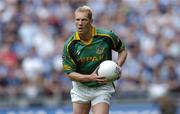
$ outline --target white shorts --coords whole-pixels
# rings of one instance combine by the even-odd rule
[[[92,103],[90,104],[94,105],[98,103],[104,102],[110,104],[110,99],[112,96],[112,95],[115,91],[115,89],[112,83],[109,83],[105,85],[98,87],[88,87],[78,82],[74,82],[73,80],[73,88],[71,90],[71,98],[72,102],[85,103]]]

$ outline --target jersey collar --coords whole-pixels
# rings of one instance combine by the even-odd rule
[[[96,34],[97,36],[97,32],[95,27],[93,25],[92,32],[92,39]],[[75,35],[74,40],[80,40],[80,38],[78,32],[75,32]]]

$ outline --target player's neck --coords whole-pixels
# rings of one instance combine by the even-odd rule
[[[92,26],[89,31],[87,33],[83,34],[79,34],[81,40],[86,41],[88,42],[92,37]]]

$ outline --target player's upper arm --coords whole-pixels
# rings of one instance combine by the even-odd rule
[[[113,45],[112,49],[118,52],[120,52],[124,50],[125,50],[126,46],[125,48],[125,45],[121,40],[114,32],[110,31],[110,33],[109,33],[111,37],[112,43],[113,41]]]

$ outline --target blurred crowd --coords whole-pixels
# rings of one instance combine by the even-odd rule
[[[31,101],[45,97],[50,100],[43,101],[48,105],[54,105],[58,103],[62,103],[65,99],[69,99],[69,91],[71,87],[71,82],[64,74],[62,68],[62,63],[61,59],[64,41],[75,31],[74,18],[74,10],[79,6],[84,5],[88,5],[92,8],[94,21],[94,26],[112,30],[118,34],[122,41],[124,41],[128,50],[128,57],[126,62],[122,69],[122,79],[116,82],[117,88],[120,93],[143,91],[149,90],[149,93],[153,96],[157,96],[166,91],[174,93],[180,92],[180,11],[180,0],[1,0],[0,3],[0,100],[7,99],[22,98]],[[116,58],[116,53],[114,53],[113,58]]]

